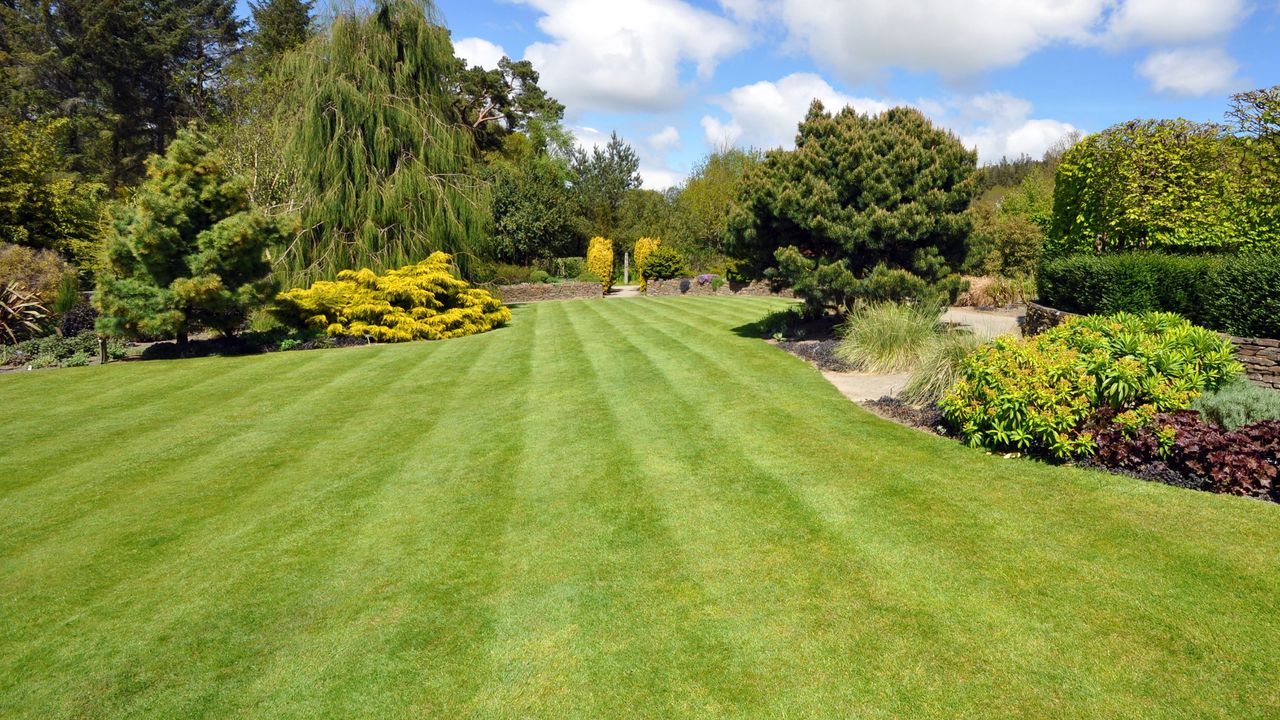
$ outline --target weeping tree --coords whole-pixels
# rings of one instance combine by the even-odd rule
[[[484,186],[470,173],[474,146],[468,132],[452,121],[452,98],[447,88],[448,74],[455,64],[452,43],[430,0],[378,0],[370,10],[346,9],[335,16],[326,31],[286,58],[290,100],[281,107],[294,124],[287,150],[297,166],[303,231],[276,259],[278,271],[292,284],[336,275],[340,270],[365,267],[380,270],[415,263],[440,250],[453,256],[465,275],[473,248],[481,241],[488,217]]]

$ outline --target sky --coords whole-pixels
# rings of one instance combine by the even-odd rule
[[[458,56],[490,68],[503,56],[532,60],[543,87],[566,106],[565,124],[585,147],[603,142],[615,131],[638,151],[645,188],[662,189],[678,184],[710,150],[725,146],[788,147],[793,143],[796,125],[816,97],[831,111],[846,105],[870,114],[897,105],[915,105],[978,152],[981,163],[1027,154],[1036,156],[1073,129],[1090,133],[1129,119],[1182,117],[1204,121],[1223,121],[1231,93],[1280,83],[1280,0],[435,0],[452,34]]]

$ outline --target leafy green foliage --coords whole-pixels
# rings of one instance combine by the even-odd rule
[[[1086,428],[1090,418],[1104,407],[1118,413],[1117,420],[1129,427],[1141,427],[1157,413],[1185,409],[1200,392],[1216,389],[1242,373],[1229,342],[1170,313],[1123,314],[1074,318],[1040,335],[1027,339],[998,338],[963,362],[963,377],[945,395],[939,404],[944,416],[971,445],[993,449],[1046,453],[1058,458],[1092,454],[1097,449],[1093,433]]]
[[[282,322],[293,328],[322,331],[331,336],[367,337],[380,342],[451,339],[489,331],[510,321],[510,310],[485,290],[473,287],[453,274],[450,257],[443,253],[434,253],[424,261],[379,275],[368,269],[341,272],[337,281],[318,281],[307,289],[297,288],[279,294],[273,311]]]
[[[61,150],[69,121],[14,122],[0,118],[0,241],[58,252],[87,269],[93,266],[98,248],[99,220],[101,200],[106,188],[99,184],[78,182],[69,172]]]
[[[841,338],[834,352],[837,357],[864,371],[878,373],[888,373],[908,371],[917,368],[940,332],[940,306],[889,302],[860,305],[849,313],[841,329]]]
[[[502,261],[527,264],[577,251],[581,246],[576,206],[566,184],[570,174],[560,161],[544,153],[529,151],[515,161],[497,161],[491,166],[494,231],[489,250],[491,256]]]
[[[49,312],[40,302],[37,296],[16,283],[8,283],[0,287],[0,342],[15,343],[24,338],[41,332],[49,316]]]
[[[908,108],[896,108],[875,116],[861,115],[848,107],[832,116],[816,101],[799,127],[795,151],[770,151],[763,164],[749,172],[728,221],[729,252],[744,261],[746,271],[771,276],[777,282],[790,285],[812,305],[839,306],[850,295],[858,279],[878,264],[911,271],[931,281],[945,276],[962,261],[972,220],[965,211],[976,190],[976,156],[952,134],[934,127],[921,112]]]
[[[102,332],[119,337],[158,336],[176,337],[183,345],[189,332],[208,327],[230,334],[240,327],[250,310],[264,303],[275,292],[266,255],[267,248],[282,242],[283,232],[276,222],[250,208],[244,183],[229,175],[209,135],[190,129],[181,131],[164,156],[154,156],[148,161],[149,179],[137,190],[130,202],[115,209],[107,251],[110,268],[100,276],[95,302],[101,314],[97,325]]]
[[[339,13],[322,34],[285,59],[291,88],[284,106],[294,118],[287,152],[298,167],[303,233],[286,247],[278,265],[291,282],[334,275],[342,269],[368,267],[377,270],[416,262],[438,250],[453,255],[466,275],[473,251],[481,246],[486,231],[488,200],[483,185],[471,174],[474,145],[468,132],[451,121],[453,96],[446,80],[456,61],[448,33],[440,24],[432,3],[418,0],[386,0],[369,11],[351,9]]]
[[[1094,313],[1163,311],[1177,313],[1197,323],[1238,336],[1261,337],[1280,337],[1280,298],[1273,289],[1280,286],[1280,257],[1273,253],[1246,253],[1238,255],[1210,255],[1190,256],[1153,253],[1126,253],[1100,256],[1083,254],[1051,259],[1042,264],[1037,274],[1038,293],[1041,302],[1069,312]]]
[[[1053,219],[1047,248],[1050,254],[1147,249],[1205,252],[1274,245],[1280,241],[1280,228],[1265,223],[1247,212],[1247,183],[1240,172],[1240,147],[1224,126],[1179,120],[1129,121],[1088,137],[1066,153],[1057,169]]]
[[[721,261],[727,255],[725,242],[731,208],[749,171],[764,162],[764,153],[758,150],[731,148],[714,151],[696,165],[675,196],[672,211],[672,226],[665,237],[701,268],[713,262]]]
[[[529,282],[536,283],[547,283],[551,281],[551,277],[550,274],[542,270],[533,270],[529,275]]]
[[[1192,404],[1191,408],[1199,412],[1206,418],[1226,429],[1233,429],[1262,420],[1280,420],[1280,392],[1256,384],[1244,378],[1239,378],[1213,391],[1201,394]]]
[[[0,365],[29,365],[33,367],[66,367],[86,365],[90,358],[96,358],[99,352],[98,337],[96,333],[89,331],[70,336],[61,336],[53,335],[27,340],[16,345],[0,349]],[[112,338],[107,343],[108,359],[120,359],[126,356],[126,347],[123,341]]]
[[[678,278],[686,274],[686,268],[683,255],[677,249],[664,245],[659,245],[645,255],[644,264],[640,267],[646,280],[658,280]]]

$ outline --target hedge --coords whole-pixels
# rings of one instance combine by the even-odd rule
[[[1263,253],[1236,255],[1206,255],[1186,256],[1144,252],[1106,255],[1078,254],[1047,260],[1042,263],[1037,274],[1037,292],[1042,303],[1064,311],[1085,314],[1162,311],[1178,313],[1196,323],[1238,336],[1280,338],[1280,255]]]

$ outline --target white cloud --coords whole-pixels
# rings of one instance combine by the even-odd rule
[[[684,99],[680,67],[691,62],[702,80],[710,77],[721,59],[746,47],[748,37],[742,29],[724,17],[690,5],[680,0],[633,0],[624,3],[593,0],[519,0],[544,13],[537,25],[554,41],[534,43],[525,50],[525,58],[531,60],[541,74],[541,85],[573,111],[595,108],[616,111],[655,111],[677,107]]]
[[[709,144],[714,147],[730,144],[743,144],[766,148],[793,146],[797,122],[802,120],[814,98],[821,100],[828,110],[837,110],[847,105],[862,113],[877,113],[889,108],[890,104],[878,99],[853,97],[839,92],[820,76],[808,73],[795,73],[775,82],[763,81],[736,88],[714,101],[731,116],[727,123],[711,116],[704,117],[701,122]]]
[[[506,56],[505,50],[500,46],[481,38],[469,37],[454,41],[454,50],[456,55],[467,62],[468,66],[478,66],[488,69],[495,69],[502,57]]]
[[[648,137],[647,142],[650,148],[654,151],[660,153],[665,153],[678,149],[681,145],[679,132],[674,126],[666,126],[660,131]]]
[[[681,184],[687,174],[664,167],[658,167],[642,164],[639,169],[642,180],[642,188],[649,190],[662,191]]]
[[[831,68],[847,81],[857,82],[878,76],[886,67],[899,67],[914,71],[934,71],[947,78],[967,77],[988,69],[1011,66],[1042,47],[1058,41],[1086,42],[1110,0],[901,0],[776,0],[773,10],[787,27],[791,40],[821,65]]]
[[[1185,48],[1153,53],[1137,66],[1138,73],[1151,82],[1153,90],[1187,96],[1196,96],[1225,92],[1236,88],[1240,82],[1236,75],[1239,65],[1227,52],[1219,48]]]
[[[1206,40],[1227,34],[1247,16],[1248,12],[1244,0],[1127,0],[1110,15],[1103,38],[1110,45],[1128,46],[1138,44],[1179,44]]]
[[[833,112],[850,105],[858,112],[869,114],[878,113],[897,105],[914,105],[940,125],[953,130],[966,146],[978,149],[980,163],[998,161],[1002,156],[1017,157],[1024,154],[1039,158],[1054,142],[1078,129],[1071,124],[1053,119],[1032,117],[1034,107],[1027,100],[1004,93],[992,93],[942,100],[924,99],[909,103],[886,98],[860,98],[843,94],[819,76],[801,73],[788,76],[776,82],[760,82],[734,89],[716,102],[730,115],[728,121],[712,116],[703,116],[701,123],[709,146],[747,145],[792,148],[798,124],[814,98],[821,100],[828,111]]]
[[[1079,129],[1059,120],[1030,117],[1033,105],[1024,99],[1002,93],[988,93],[952,102],[942,114],[933,116],[936,121],[955,130],[966,146],[978,148],[980,164],[994,162],[1003,157],[1014,159],[1023,155],[1038,158],[1057,141]]]

